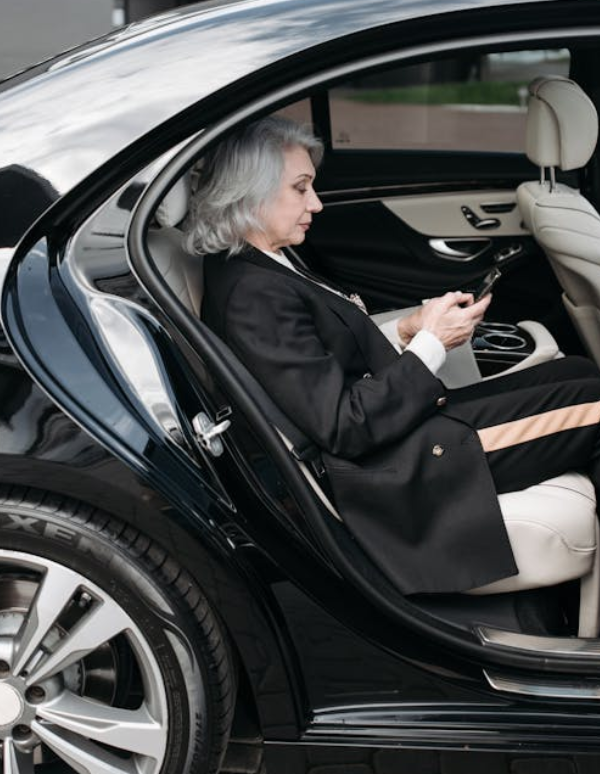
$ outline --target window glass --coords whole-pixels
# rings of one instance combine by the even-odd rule
[[[277,111],[276,115],[280,115],[301,124],[311,124],[312,120],[312,114],[310,100],[308,99],[304,99],[286,106],[278,111]]]
[[[568,76],[570,61],[568,49],[555,49],[494,53],[466,52],[453,58],[406,66],[353,79],[330,91],[330,101],[333,144],[335,148],[353,148],[524,151],[527,84],[538,75],[552,74]]]

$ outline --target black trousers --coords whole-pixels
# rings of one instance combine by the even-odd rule
[[[478,430],[498,493],[519,490],[571,470],[579,470],[590,474],[600,501],[600,372],[590,360],[578,357],[567,357],[505,376],[448,392],[448,400],[444,412],[462,420]]]

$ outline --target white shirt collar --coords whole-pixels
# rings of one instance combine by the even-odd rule
[[[264,254],[265,254],[280,264],[291,270],[297,271],[291,262],[283,253],[279,252],[274,252],[263,250]]]

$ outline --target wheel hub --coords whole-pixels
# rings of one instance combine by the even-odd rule
[[[20,719],[23,713],[24,707],[23,701],[18,691],[9,684],[3,683],[0,686],[0,728],[15,725]]]
[[[34,772],[59,758],[72,770],[138,771],[142,774],[157,774],[162,768],[167,742],[167,711],[165,690],[150,646],[131,618],[107,592],[69,568],[39,557],[0,548],[0,772]],[[123,680],[122,695],[118,694],[119,680]]]

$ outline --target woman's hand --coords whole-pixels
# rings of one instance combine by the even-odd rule
[[[476,325],[483,319],[485,312],[491,301],[491,294],[487,295],[475,304],[472,294],[457,291],[447,293],[441,297],[432,299],[412,314],[399,320],[397,327],[399,338],[403,344],[408,344],[413,337],[421,330],[427,330],[436,336],[448,351],[470,340]]]

